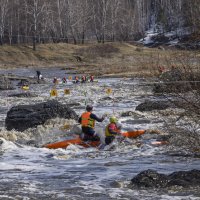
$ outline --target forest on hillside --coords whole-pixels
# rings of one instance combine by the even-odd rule
[[[99,42],[112,41],[129,41],[136,40],[144,36],[145,31],[153,27],[158,32],[176,31],[186,27],[193,33],[198,33],[200,25],[200,0],[115,0],[0,0],[0,44],[10,44],[33,43],[33,47],[37,43],[57,42],[78,43],[84,43],[88,41],[95,41]]]

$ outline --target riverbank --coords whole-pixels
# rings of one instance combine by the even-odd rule
[[[17,68],[29,68],[60,67],[64,69],[68,69],[73,70],[78,73],[85,73],[97,75],[104,75],[132,77],[133,76],[146,77],[158,74],[158,66],[163,65],[167,68],[172,64],[176,63],[175,59],[169,59],[176,54],[176,50],[162,50],[158,48],[148,48],[134,44],[124,43],[116,43],[94,44],[75,45],[63,43],[59,43],[57,44],[43,44],[37,45],[36,51],[33,51],[31,45],[19,45],[13,46],[5,45],[0,47],[0,69]],[[182,54],[182,51],[178,52]]]

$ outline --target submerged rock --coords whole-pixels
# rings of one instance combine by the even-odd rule
[[[200,186],[200,170],[183,171],[175,172],[169,175],[161,174],[158,173],[154,170],[147,170],[140,173],[131,180],[131,183],[133,187],[146,188],[164,188],[174,186],[190,187],[191,186]]]
[[[13,107],[8,111],[7,116],[5,121],[5,125],[7,130],[11,130],[14,129],[18,131],[23,131],[29,128],[35,127],[39,125],[44,124],[47,120],[52,119],[58,117],[68,119],[73,119],[77,120],[78,119],[78,115],[68,106],[62,104],[55,100],[54,100],[42,103],[33,105],[20,105]]]
[[[26,97],[24,98],[33,97],[37,97],[37,95],[27,92],[26,93],[22,93],[12,94],[8,96],[11,97]]]
[[[135,118],[133,119],[139,119],[143,117],[144,116],[140,114],[133,111],[128,111],[121,113],[121,117],[128,117],[131,116]]]
[[[165,101],[158,101],[160,102],[154,101],[150,101],[148,100],[140,104],[136,107],[136,110],[143,112],[141,111],[146,111],[159,110],[163,110],[168,108],[172,105],[169,102]]]
[[[22,77],[20,81],[19,81],[17,85],[19,86],[23,86],[25,84],[29,84],[27,85],[34,84],[44,84],[48,83],[44,80],[46,79],[40,79],[38,80],[37,78],[27,77]],[[16,77],[17,80],[21,78],[20,77]]]
[[[151,121],[147,119],[136,119],[132,120],[131,119],[124,121],[121,123],[132,124],[147,124],[151,123]]]

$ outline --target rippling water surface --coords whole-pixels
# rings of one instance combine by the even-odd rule
[[[59,129],[66,123],[73,125],[77,124],[74,121],[59,119],[52,120],[43,126],[39,126],[35,129],[31,129],[21,133],[14,131],[6,131],[4,127],[4,121],[8,110],[14,105],[40,103],[52,99],[49,94],[53,86],[52,79],[55,76],[60,78],[71,75],[60,69],[42,69],[41,71],[48,83],[41,85],[30,85],[30,92],[38,95],[38,97],[32,98],[25,98],[7,97],[10,94],[22,92],[20,88],[16,87],[15,91],[0,91],[0,110],[1,141],[0,150],[0,199],[100,199],[156,199],[178,199],[200,199],[200,192],[191,192],[187,191],[183,192],[168,191],[134,190],[128,188],[129,182],[135,175],[144,170],[153,169],[159,172],[168,174],[175,171],[195,169],[199,169],[199,158],[169,156],[166,152],[166,146],[154,146],[150,143],[156,139],[155,135],[149,135],[133,140],[128,140],[120,143],[116,141],[113,148],[100,151],[95,148],[84,149],[77,146],[72,145],[65,149],[49,150],[51,149],[41,148],[42,144],[60,139],[73,137],[69,133]],[[86,103],[91,103],[95,106],[94,113],[100,116],[106,113],[110,116],[114,115],[118,116],[123,126],[123,130],[134,129],[158,129],[164,126],[163,121],[152,115],[135,112],[136,116],[120,117],[123,112],[130,111],[134,111],[136,106],[144,100],[153,98],[150,87],[145,85],[143,79],[136,79],[110,78],[108,79],[99,79],[98,83],[76,84],[69,82],[65,84],[60,83],[57,87],[59,95],[56,99],[62,103],[71,103],[75,105],[73,108],[79,115],[83,112]],[[35,76],[35,71],[30,69],[19,69],[11,71],[2,71],[2,73],[14,73],[18,75],[31,76]],[[101,135],[103,133],[103,129],[108,122],[108,118],[102,123],[97,124],[97,130]],[[70,89],[71,95],[64,95],[64,89]],[[112,88],[112,93],[108,95],[105,91],[109,88]],[[28,140],[33,140],[35,145],[28,145]],[[14,135],[17,139],[15,140],[10,139]]]

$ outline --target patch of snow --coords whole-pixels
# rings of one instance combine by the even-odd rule
[[[179,28],[173,31],[163,33],[164,36],[169,38],[170,40],[171,38],[171,41],[167,43],[170,44],[177,44],[179,41],[178,37],[189,35],[193,32],[192,31],[191,27],[181,27],[183,28]],[[138,42],[143,44],[146,45],[151,44],[156,42],[152,39],[152,38],[162,33],[161,32],[157,27],[156,29],[157,25],[153,26],[155,27],[149,29],[149,30],[146,31],[145,35],[146,36],[138,41]]]

